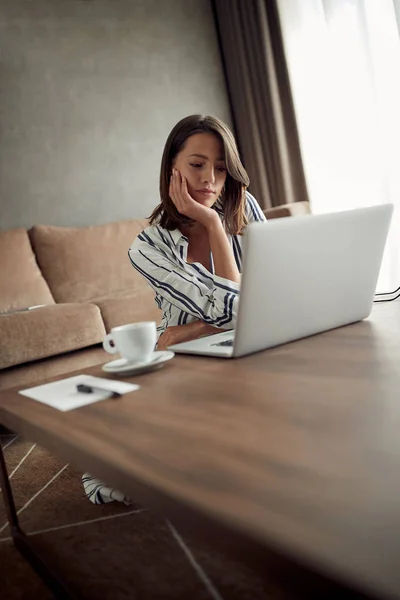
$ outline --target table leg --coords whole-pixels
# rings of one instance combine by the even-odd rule
[[[21,528],[19,523],[7,469],[1,444],[0,441],[0,484],[2,489],[7,516],[10,527],[12,539],[15,546],[25,559],[36,572],[57,599],[66,600],[76,600],[76,597],[67,588],[65,584],[47,564]]]

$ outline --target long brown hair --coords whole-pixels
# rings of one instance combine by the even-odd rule
[[[214,206],[219,206],[223,212],[226,231],[231,234],[240,234],[247,223],[245,212],[245,191],[249,183],[249,177],[241,162],[234,137],[227,125],[213,116],[191,115],[178,122],[172,130],[166,142],[162,158],[160,176],[160,194],[161,202],[154,210],[149,218],[151,225],[158,224],[167,230],[171,230],[193,224],[193,220],[179,213],[169,195],[170,176],[172,171],[173,162],[178,153],[182,150],[187,139],[191,136],[198,133],[213,133],[222,141],[227,172],[227,176],[222,194]]]

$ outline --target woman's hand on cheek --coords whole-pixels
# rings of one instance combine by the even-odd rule
[[[178,170],[174,168],[171,176],[169,192],[171,198],[179,213],[199,222],[205,226],[206,226],[215,221],[218,216],[216,212],[210,208],[202,205],[194,200],[190,195],[188,191],[186,178],[182,176]]]

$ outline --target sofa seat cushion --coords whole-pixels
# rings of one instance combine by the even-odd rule
[[[154,298],[154,291],[144,281],[144,285],[140,286],[135,289],[126,290],[118,295],[112,295],[93,300],[94,303],[99,307],[105,326],[107,333],[114,327],[124,324],[142,321],[156,321],[157,324],[161,321],[162,313],[155,303]]]
[[[0,280],[1,284],[0,305],[0,313],[26,308],[33,305],[54,304],[54,299],[44,278],[38,267],[26,229],[19,228],[6,231],[0,231]]]
[[[31,242],[44,277],[48,283],[56,302],[90,302],[97,297],[114,294],[143,284],[143,278],[132,266],[128,257],[128,251],[136,236],[149,224],[144,220],[130,220],[94,226],[71,228],[38,225],[29,230]]]
[[[20,389],[43,383],[44,380],[61,375],[68,374],[76,370],[81,370],[96,365],[101,364],[115,360],[115,356],[107,353],[101,346],[97,345],[82,349],[11,367],[0,371],[0,391],[18,386]]]
[[[81,304],[63,304],[46,306],[28,311],[0,316],[0,369],[48,357],[98,344],[104,339],[105,331],[99,308],[92,304],[85,303]]]

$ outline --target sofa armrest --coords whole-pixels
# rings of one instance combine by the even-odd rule
[[[263,210],[265,215],[267,219],[281,218],[290,216],[294,216],[306,214],[310,214],[311,210],[309,202],[305,201],[298,201],[300,202],[291,203]]]

